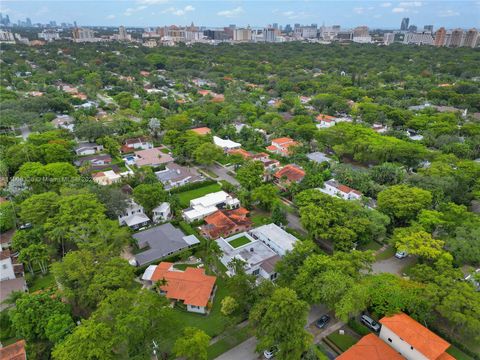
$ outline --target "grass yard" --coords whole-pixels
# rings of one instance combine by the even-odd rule
[[[210,193],[217,192],[221,190],[221,186],[219,184],[215,183],[216,184],[211,184],[203,187],[187,191],[179,193],[178,192],[178,197],[181,205],[183,208],[187,208],[190,204],[190,200],[200,197],[201,197]]]
[[[39,290],[43,290],[52,287],[56,287],[56,283],[53,274],[49,273],[45,275],[38,274],[29,281],[29,292],[34,292]]]
[[[241,236],[229,242],[229,243],[232,247],[237,248],[246,244],[250,243],[252,241],[245,236]]]
[[[254,211],[251,212],[251,217],[250,217],[254,226],[255,227],[256,227],[267,224],[271,222],[270,217],[270,216],[263,212],[264,213],[260,213],[254,210]]]
[[[364,245],[359,246],[359,250],[365,251],[366,250],[371,250],[376,251],[378,250],[383,246],[377,242],[372,240],[368,243]]]
[[[337,332],[335,332],[326,337],[333,343],[341,350],[343,351],[343,352],[347,350],[352,346],[357,343],[357,339],[356,339],[350,335],[346,334],[342,335]]]
[[[221,300],[228,295],[228,290],[226,287],[225,281],[221,278],[217,277],[217,289],[213,304],[213,308],[208,316],[184,311],[174,308],[173,311],[175,312],[174,317],[180,324],[182,328],[187,327],[196,327],[206,332],[209,336],[213,337],[217,336],[223,332],[228,324],[229,320],[221,314]]]
[[[253,331],[247,326],[240,329],[236,329],[234,334],[230,335],[226,335],[226,336],[215,343],[209,346],[207,350],[208,358],[209,360],[214,359],[224,353],[241,343],[245,341],[253,335]]]
[[[395,250],[393,247],[390,246],[386,248],[386,250],[376,255],[376,260],[385,260],[390,258],[394,256],[396,251]]]
[[[454,357],[458,360],[473,360],[473,358],[466,354],[462,351],[453,345],[451,345],[447,350],[446,352]]]

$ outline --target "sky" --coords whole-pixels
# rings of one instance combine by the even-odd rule
[[[200,0],[99,0],[95,1],[85,0],[0,0],[0,11],[10,16],[11,21],[24,20],[27,16],[35,23],[46,23],[52,20],[70,23],[76,21],[79,26],[103,25],[108,26],[141,26],[186,25],[192,22],[201,26],[227,26],[232,23],[241,26],[261,27],[274,23],[282,25],[299,23],[301,24],[340,25],[344,28],[366,25],[372,28],[398,29],[403,17],[410,17],[410,24],[416,24],[420,30],[425,25],[432,25],[436,28],[443,26],[447,28],[463,28],[480,27],[480,1],[445,0],[427,1],[369,1],[355,0],[343,1],[303,0],[291,1],[256,0],[244,1],[238,0],[224,1],[212,0],[208,1]]]

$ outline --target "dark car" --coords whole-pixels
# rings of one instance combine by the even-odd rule
[[[315,326],[320,329],[321,329],[325,328],[330,320],[330,316],[326,314],[324,315],[322,315],[321,318],[316,321]]]

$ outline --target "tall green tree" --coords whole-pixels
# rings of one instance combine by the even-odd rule
[[[207,349],[209,345],[210,338],[204,331],[191,327],[186,327],[183,333],[183,336],[177,339],[174,346],[174,351],[177,357],[184,357],[189,360],[207,360]]]

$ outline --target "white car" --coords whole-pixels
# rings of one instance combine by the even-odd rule
[[[399,259],[402,259],[407,257],[408,255],[409,254],[405,251],[398,251],[397,253],[396,251],[395,257]]]
[[[276,347],[273,347],[269,349],[264,351],[263,356],[264,354],[265,359],[272,359],[275,355],[278,350]]]

